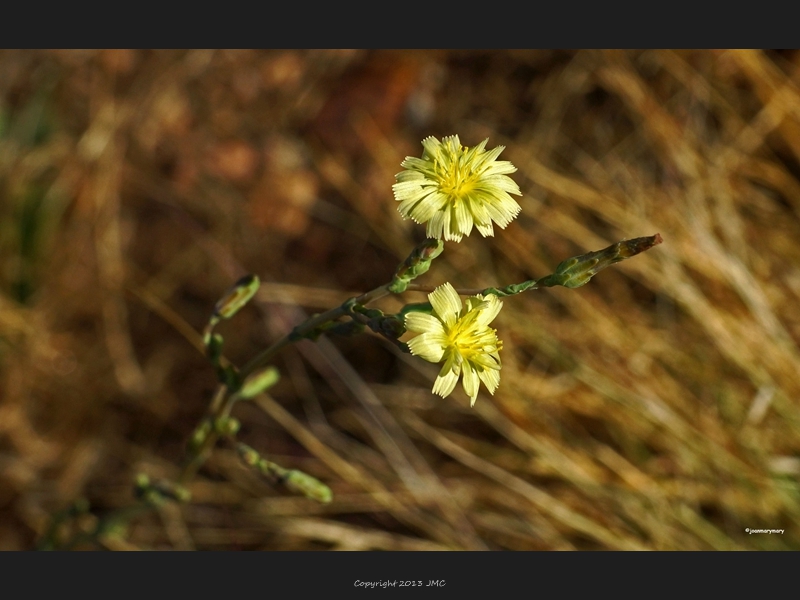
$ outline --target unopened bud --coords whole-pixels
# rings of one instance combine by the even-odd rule
[[[201,448],[212,429],[212,425],[210,419],[204,419],[202,423],[197,427],[190,438],[187,446],[190,453],[194,454]]]
[[[136,490],[143,491],[150,487],[150,480],[149,476],[143,473],[136,474],[135,483]]]
[[[237,450],[241,458],[248,466],[253,467],[257,466],[261,458],[259,454],[256,450],[249,446],[240,442],[237,446]]]
[[[282,483],[290,490],[322,503],[327,503],[331,501],[333,496],[330,488],[315,478],[299,470],[290,470],[280,466],[261,457],[257,451],[243,443],[239,443],[236,450],[243,462],[263,475],[275,478]]]
[[[160,491],[156,489],[150,488],[144,492],[143,499],[146,503],[155,506],[160,506],[164,504],[166,499],[164,495]]]
[[[186,487],[170,481],[159,481],[153,488],[163,497],[172,499],[181,502],[189,502],[191,499],[191,492]]]
[[[246,377],[237,395],[243,399],[249,399],[254,397],[268,389],[277,383],[280,377],[280,374],[277,368],[273,366],[269,366],[252,373]]]
[[[230,289],[217,303],[214,308],[213,315],[220,318],[227,319],[233,316],[245,305],[249,302],[259,289],[260,283],[258,276],[252,274],[243,277],[236,282]]]
[[[441,254],[445,245],[441,240],[435,239],[428,239],[415,247],[406,259],[398,268],[391,283],[388,287],[388,290],[393,293],[400,293],[406,290],[411,281],[429,270],[432,260]]]
[[[391,315],[375,319],[372,319],[369,324],[372,330],[390,339],[398,339],[405,333],[406,329],[403,321],[395,315]]]
[[[232,417],[218,418],[214,423],[214,427],[217,433],[224,436],[234,436],[239,431],[241,424],[238,420]]]
[[[598,272],[612,265],[649,249],[663,241],[659,233],[652,236],[622,241],[603,249],[568,259],[559,264],[554,273],[544,278],[538,283],[549,286],[558,285],[570,288],[577,288],[587,283]]]
[[[329,503],[332,499],[332,492],[329,487],[321,482],[317,479],[299,470],[291,470],[284,476],[284,482],[287,488],[293,491],[298,492],[309,498],[322,503]]]

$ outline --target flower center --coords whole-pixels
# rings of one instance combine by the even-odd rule
[[[483,363],[485,360],[475,360],[490,353],[499,351],[502,347],[502,342],[496,338],[496,330],[486,326],[481,326],[474,322],[477,314],[471,313],[457,321],[447,334],[447,349],[458,353],[465,361]]]
[[[462,159],[465,153],[462,149],[457,155],[441,161],[435,161],[435,170],[438,177],[440,190],[451,198],[461,198],[473,190],[476,178],[476,174],[473,171],[470,165],[464,163]]]

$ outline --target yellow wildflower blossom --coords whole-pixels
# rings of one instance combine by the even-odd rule
[[[478,295],[467,298],[464,307],[458,294],[450,283],[444,283],[427,296],[433,308],[433,314],[411,312],[405,315],[406,330],[422,334],[411,339],[408,343],[411,353],[433,363],[445,362],[433,386],[433,392],[445,398],[452,392],[460,376],[463,375],[463,388],[474,406],[481,380],[492,395],[499,385],[501,364],[499,353],[503,343],[496,337],[496,330],[487,326],[497,315],[504,304],[494,295],[483,296]]]
[[[430,136],[421,142],[424,149],[422,158],[408,157],[401,164],[406,170],[397,174],[393,189],[395,200],[399,202],[398,210],[405,219],[410,218],[418,223],[427,223],[427,237],[457,242],[470,233],[474,225],[483,236],[493,236],[493,222],[503,229],[520,213],[520,206],[509,194],[522,195],[517,184],[507,175],[517,170],[510,161],[496,161],[504,146],[484,151],[488,138],[473,148],[461,146],[458,135],[453,135],[440,140]]]

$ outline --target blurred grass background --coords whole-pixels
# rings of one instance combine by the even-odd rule
[[[129,51],[4,51],[0,52],[0,549],[31,549],[55,512],[84,496],[99,513],[129,504],[135,473],[174,478],[183,458],[185,441],[206,409],[216,385],[213,372],[197,348],[197,338],[216,300],[237,277],[252,271],[265,281],[256,304],[221,326],[229,359],[241,364],[308,315],[386,282],[425,229],[398,216],[390,187],[405,155],[419,156],[423,137],[459,134],[463,144],[505,145],[523,193],[521,217],[494,238],[451,243],[420,282],[473,288],[512,283],[547,274],[563,259],[628,238],[662,233],[663,245],[601,273],[580,290],[548,289],[509,298],[495,324],[504,343],[501,385],[494,398],[482,392],[473,410],[461,388],[444,400],[429,392],[438,367],[403,355],[376,336],[300,343],[279,356],[282,381],[259,403],[237,407],[242,440],[283,466],[302,469],[329,484],[336,498],[329,506],[294,496],[247,471],[228,447],[220,446],[191,486],[194,502],[136,519],[113,548],[240,549],[662,549],[800,549],[800,54],[796,51]],[[747,535],[745,528],[786,529],[783,535]]]

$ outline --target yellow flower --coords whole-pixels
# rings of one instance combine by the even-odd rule
[[[481,380],[492,395],[499,385],[501,364],[499,353],[503,343],[496,337],[496,330],[487,326],[498,314],[503,304],[495,295],[468,297],[464,308],[458,294],[450,283],[444,283],[427,296],[434,310],[432,315],[412,311],[404,316],[407,330],[421,334],[407,342],[411,353],[433,363],[445,362],[433,386],[432,392],[444,397],[452,392],[461,374],[463,374],[463,388],[474,406]]]
[[[395,200],[400,202],[398,209],[404,218],[410,218],[418,223],[427,223],[427,237],[457,242],[470,233],[474,225],[483,236],[493,236],[493,222],[503,229],[520,213],[520,207],[509,194],[522,195],[517,185],[507,174],[517,171],[510,161],[496,161],[505,146],[499,146],[489,151],[484,150],[488,138],[473,148],[462,147],[457,134],[439,140],[432,136],[422,141],[424,149],[422,158],[406,157],[401,166],[408,170],[397,174],[393,188]]]

